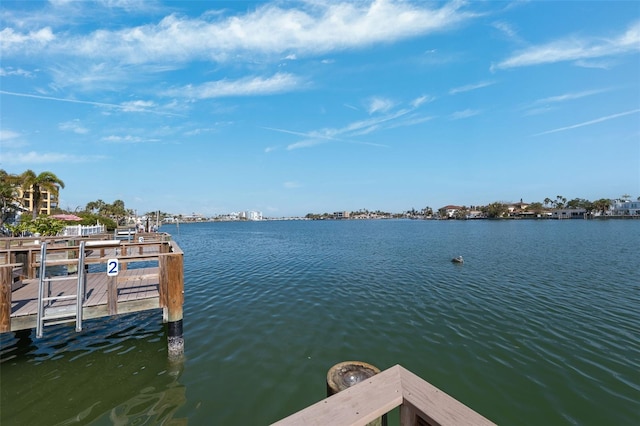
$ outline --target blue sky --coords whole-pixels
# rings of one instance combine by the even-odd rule
[[[72,210],[94,200],[123,200],[129,209],[208,215],[256,209],[271,217],[363,209],[397,212],[451,204],[482,205],[497,201],[538,201],[556,197],[598,199],[640,195],[640,1],[455,1],[451,2],[371,1],[178,2],[125,0],[28,2],[3,0],[0,4],[0,167],[11,173],[52,171],[65,182],[60,205]]]

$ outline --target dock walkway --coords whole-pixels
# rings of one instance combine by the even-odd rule
[[[69,238],[47,238],[46,263],[47,273],[66,279],[49,283],[52,296],[76,295],[78,287],[78,273],[80,241],[84,241],[85,255],[84,261],[85,269],[82,291],[82,320],[91,319],[153,309],[163,309],[163,321],[169,323],[170,353],[174,346],[179,354],[182,350],[182,314],[184,297],[183,252],[167,233],[138,235],[134,242],[109,239],[109,235]],[[39,274],[41,259],[41,240],[33,239],[1,239],[0,244],[0,333],[36,328],[39,291]],[[70,299],[49,300],[47,308],[60,309],[77,302]],[[116,274],[107,274],[107,263],[115,259],[119,266]]]
[[[159,273],[159,267],[126,269],[117,276],[116,295],[117,299],[115,305],[117,309],[116,314],[160,308]],[[11,309],[11,327],[12,331],[23,329],[36,328],[38,289],[38,279],[27,279],[22,282],[23,286],[12,292]],[[102,317],[111,315],[109,308],[109,278],[104,272],[86,274],[85,298],[83,304],[83,320]],[[69,275],[69,279],[55,284],[54,291],[55,296],[63,296],[76,293],[76,275]],[[73,300],[61,300],[54,302],[53,306],[58,307],[75,304]]]

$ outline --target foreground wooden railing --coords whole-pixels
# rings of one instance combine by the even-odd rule
[[[368,379],[304,409],[273,424],[279,426],[321,425],[344,426],[365,425],[395,408],[400,406],[400,425],[405,426],[456,426],[465,425],[474,426],[495,425],[492,422],[455,399],[399,365],[396,365]]]

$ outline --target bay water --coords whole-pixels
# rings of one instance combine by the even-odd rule
[[[0,425],[134,424],[199,425],[267,425],[324,398],[327,369],[338,362],[356,360],[370,363],[383,370],[398,363],[498,424],[530,425],[640,425],[640,220],[558,220],[469,221],[347,220],[343,221],[280,221],[199,223],[162,226],[185,252],[184,361],[171,363],[167,357],[166,328],[160,310],[84,322],[84,330],[76,334],[72,326],[50,326],[41,340],[31,331],[0,334]],[[465,257],[463,265],[450,262],[457,255]]]

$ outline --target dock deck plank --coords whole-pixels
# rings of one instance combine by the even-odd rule
[[[159,267],[154,267],[121,270],[117,277],[117,295],[118,303],[128,303],[132,305],[122,310],[128,312],[155,308],[159,307]],[[21,319],[15,322],[17,329],[24,328],[25,324],[36,323],[39,279],[26,279],[23,286],[11,293],[11,319]],[[106,312],[106,309],[91,309],[106,307],[108,302],[108,278],[105,272],[86,274],[85,300],[83,306],[83,312]],[[58,296],[71,295],[75,294],[77,290],[77,275],[70,275],[68,280],[52,282],[52,295]],[[57,307],[75,303],[74,300],[53,301],[51,305]],[[87,317],[108,316],[108,314],[103,315],[89,314]]]

